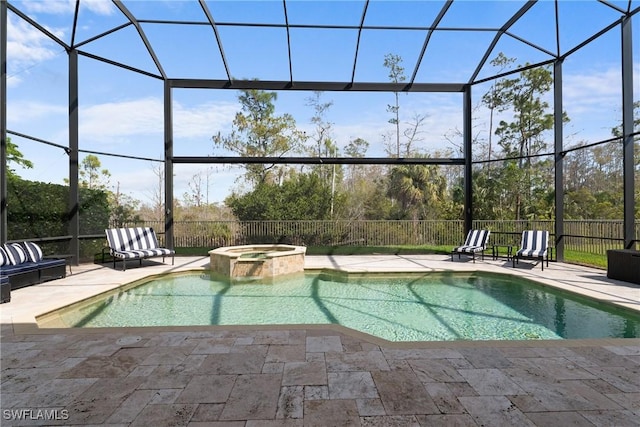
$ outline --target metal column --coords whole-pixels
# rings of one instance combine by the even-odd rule
[[[622,133],[624,200],[624,247],[628,249],[632,249],[636,246],[634,242],[635,236],[635,200],[634,177],[634,137],[632,136],[634,124],[633,119],[633,63],[632,54],[633,50],[632,27],[632,21],[629,15],[622,20],[622,39],[621,43],[622,49]]]
[[[69,250],[73,261],[76,265],[79,263],[80,250],[79,237],[79,208],[80,204],[79,195],[79,130],[79,117],[78,113],[79,103],[78,76],[78,54],[76,50],[70,50],[68,54],[69,56],[69,68],[68,73],[69,85],[68,89],[69,93],[69,144],[68,148],[69,162],[69,176],[68,231],[71,238]]]
[[[564,154],[563,151],[563,119],[562,60],[557,60],[554,64],[554,145],[555,177],[554,181],[555,191],[555,239],[556,257],[557,261],[564,261],[564,192],[563,169]]]
[[[465,165],[464,168],[464,214],[465,234],[473,228],[473,201],[472,178],[472,123],[471,86],[466,84],[463,94],[463,134],[464,156]]]
[[[169,82],[165,79],[164,86],[164,168],[165,190],[165,246],[174,250],[174,231],[173,226],[174,222],[173,201],[173,135],[172,112],[172,89]]]
[[[7,4],[6,0],[0,0],[0,244],[4,244],[8,240],[7,201],[7,118],[6,112],[7,100],[6,91],[7,69],[7,25],[8,21]]]

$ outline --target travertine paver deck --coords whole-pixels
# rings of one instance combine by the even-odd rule
[[[40,330],[34,326],[35,315],[150,274],[206,267],[206,258],[177,258],[174,268],[149,261],[144,268],[129,267],[125,273],[104,266],[84,265],[74,269],[74,274],[63,280],[15,291],[11,303],[0,306],[2,322],[0,345],[2,372],[1,395],[2,425],[103,425],[164,426],[174,425],[247,426],[521,426],[640,426],[640,339],[477,342],[389,343],[335,326],[130,328],[91,330],[60,329]],[[307,257],[308,268],[330,266],[356,271],[379,270],[418,271],[482,269],[532,277],[638,308],[640,287],[606,279],[603,271],[555,263],[543,272],[524,265],[514,271],[505,261],[449,262],[445,256],[382,257]]]

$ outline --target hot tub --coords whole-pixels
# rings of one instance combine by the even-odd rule
[[[274,277],[304,272],[304,258],[306,251],[306,247],[280,244],[259,244],[255,245],[249,245],[222,247],[209,251],[211,271],[234,280],[253,280],[270,279]]]

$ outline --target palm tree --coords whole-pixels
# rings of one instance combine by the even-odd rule
[[[425,191],[430,189],[430,172],[425,165],[402,165],[394,167],[391,171],[388,191],[388,195],[399,202],[402,215],[410,216],[414,220],[418,220],[420,211],[423,206],[425,198]]]

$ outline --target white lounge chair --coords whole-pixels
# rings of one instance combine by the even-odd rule
[[[160,247],[155,233],[152,227],[133,227],[131,228],[118,228],[105,230],[108,246],[103,252],[103,264],[104,260],[105,250],[108,250],[113,259],[114,269],[118,258],[123,262],[122,271],[126,270],[126,261],[132,259],[138,259],[141,266],[143,259],[154,257],[162,257],[164,262],[165,257],[172,256],[172,266],[174,262],[175,251],[171,249]]]
[[[453,262],[453,256],[457,253],[460,259],[461,254],[471,255],[475,264],[475,256],[479,251],[483,260],[484,258],[484,252],[486,248],[490,233],[490,230],[470,230],[463,245],[454,248],[451,253],[451,259]]]
[[[520,249],[513,255],[512,260],[514,269],[516,264],[520,258],[535,259],[540,261],[543,271],[544,269],[544,261],[546,257],[547,266],[548,266],[549,258],[549,231],[531,230],[523,231]]]

